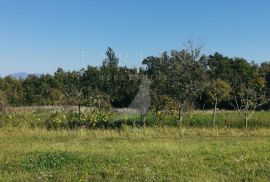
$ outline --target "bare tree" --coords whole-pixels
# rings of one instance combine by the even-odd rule
[[[235,87],[233,91],[232,92],[232,99],[231,104],[238,112],[243,119],[245,123],[245,128],[248,129],[248,122],[252,117],[257,108],[261,106],[267,102],[266,93],[265,95],[264,86],[265,86],[263,82],[259,85],[260,84],[253,81],[251,82],[243,83],[243,82],[238,85],[238,87]]]

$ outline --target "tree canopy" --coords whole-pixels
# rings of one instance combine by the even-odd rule
[[[46,105],[76,105],[79,103],[86,106],[90,105],[91,99],[96,96],[101,96],[107,98],[112,107],[127,107],[130,105],[137,94],[143,77],[147,76],[150,81],[149,85],[150,89],[151,102],[150,107],[157,111],[166,108],[166,103],[171,101],[178,102],[180,108],[186,104],[191,104],[196,108],[201,109],[203,104],[205,108],[213,108],[216,104],[222,109],[232,109],[229,99],[234,93],[240,101],[243,90],[240,84],[245,85],[252,85],[252,89],[258,93],[269,96],[270,81],[270,62],[264,62],[258,65],[243,58],[231,58],[218,53],[211,55],[202,55],[199,48],[188,47],[181,50],[172,50],[171,53],[165,52],[158,56],[150,56],[141,61],[145,67],[139,69],[123,66],[119,66],[119,59],[111,47],[105,53],[105,58],[102,62],[101,66],[95,67],[90,65],[78,71],[66,71],[61,68],[57,69],[53,75],[45,74],[39,76],[35,75],[30,75],[25,79],[17,79],[10,77],[0,78],[1,103],[11,106]],[[267,102],[259,108],[268,108],[269,103]],[[212,101],[217,99],[217,103]]]

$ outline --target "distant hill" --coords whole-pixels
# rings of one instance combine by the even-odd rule
[[[9,76],[14,77],[12,78],[21,79],[19,78],[23,79],[27,78],[29,74],[24,72],[18,72],[20,73],[16,73],[8,75]]]
[[[31,73],[20,72],[19,73],[9,74],[8,76],[12,77],[16,79],[25,79],[30,75],[34,75],[38,77],[39,77],[43,74],[37,73],[33,73],[29,74]]]

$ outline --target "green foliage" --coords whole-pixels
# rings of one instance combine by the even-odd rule
[[[231,87],[230,84],[222,80],[218,79],[217,80],[211,81],[209,84],[209,85],[206,90],[207,92],[208,97],[209,97],[211,102],[214,103],[215,103],[216,100],[220,102],[221,101],[227,98],[228,98],[229,95],[231,91]]]
[[[108,110],[112,108],[111,104],[109,100],[109,96],[101,93],[100,95],[100,93],[96,93],[95,95],[88,97],[90,98],[85,99],[84,105],[88,107],[96,108],[106,110]]]
[[[0,128],[44,128],[52,130],[65,129],[77,129],[81,128],[94,129],[100,128],[107,129],[120,129],[126,126],[135,127],[139,127],[144,126],[139,114],[121,114],[110,111],[108,111],[97,109],[92,109],[88,111],[82,111],[81,116],[81,120],[78,119],[78,111],[72,111],[39,111],[31,112],[27,111],[19,112],[8,112],[0,114]],[[169,115],[166,111],[157,111],[153,111],[148,113],[146,117],[146,122],[148,127],[169,126],[177,126],[178,119],[178,110],[171,110]],[[209,111],[201,112],[203,111],[194,111],[190,112],[187,112],[184,119],[183,126],[188,127],[200,127],[207,128],[212,127],[212,113]],[[244,128],[244,123],[238,112],[228,111],[219,111],[217,114],[216,123],[216,127],[221,128]],[[270,127],[270,116],[269,112],[260,111],[262,112],[255,112],[253,117],[249,120],[249,128],[261,128]]]
[[[78,112],[73,111],[69,112],[67,112],[59,111],[51,115],[51,117],[46,120],[45,124],[46,128],[51,129],[58,129],[62,128],[66,129],[87,128],[109,128],[118,127],[114,125],[115,117],[116,119],[115,113],[98,109],[94,109],[90,112],[82,112],[81,115],[80,120],[78,120]],[[117,126],[120,127],[122,126]]]
[[[187,48],[180,50],[173,50],[169,55],[166,51],[159,56],[150,56],[144,59],[142,63],[146,66],[139,70],[135,68],[129,68],[125,66],[119,66],[119,59],[111,47],[107,49],[105,59],[100,67],[88,66],[78,71],[65,71],[60,68],[53,75],[45,74],[39,76],[35,75],[31,75],[24,79],[17,80],[11,77],[0,78],[0,89],[3,93],[0,99],[1,105],[16,106],[46,106],[50,105],[57,106],[63,105],[80,106],[89,106],[93,105],[91,97],[98,95],[106,96],[106,102],[113,107],[121,108],[128,107],[136,95],[142,82],[142,79],[146,74],[150,80],[151,107],[158,111],[163,110],[164,102],[171,102],[166,100],[172,100],[178,103],[178,107],[188,102],[198,109],[205,108],[209,109],[213,107],[213,97],[219,96],[218,103],[220,109],[233,109],[228,99],[223,99],[227,94],[230,86],[236,92],[240,92],[239,83],[247,83],[256,82],[251,86],[258,92],[265,93],[268,97],[270,94],[270,67],[268,61],[259,65],[241,58],[230,58],[218,53],[211,55],[201,55],[200,48],[194,48],[189,41]],[[269,109],[269,101],[259,108]],[[202,93],[207,83],[213,83],[211,87],[207,89]],[[238,101],[240,96],[238,95]]]
[[[33,152],[26,155],[25,155],[21,162],[21,166],[22,170],[30,171],[49,170],[53,170],[65,167],[66,166],[72,164],[78,164],[82,163],[82,160],[74,154],[73,153],[63,152]]]
[[[0,91],[0,112],[5,112],[7,107],[7,98],[5,93],[1,90]]]

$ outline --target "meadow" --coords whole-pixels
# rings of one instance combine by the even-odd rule
[[[149,126],[143,128],[138,122],[137,126],[124,124],[118,129],[96,127],[68,129],[64,128],[46,128],[42,123],[51,118],[55,111],[47,110],[29,110],[25,109],[13,111],[2,116],[0,132],[0,181],[129,181],[270,181],[270,130],[267,126],[269,121],[268,112],[260,112],[256,113],[247,131],[241,127],[241,121],[236,113],[231,114],[227,118],[220,113],[217,128],[211,128],[211,112],[196,112],[182,128],[163,123],[175,121],[169,118],[160,125],[159,121],[154,120],[153,114],[148,115]],[[119,114],[118,119],[128,120],[125,115]],[[224,125],[224,119],[231,121],[231,125]],[[136,120],[137,115],[130,118]]]
[[[210,129],[170,128],[164,127],[162,128],[127,128],[120,130],[87,130],[83,129],[70,131],[65,130],[51,131],[44,129],[2,129],[0,136],[0,177],[1,181],[269,181],[270,177],[270,129],[262,129],[246,131],[239,129]]]

